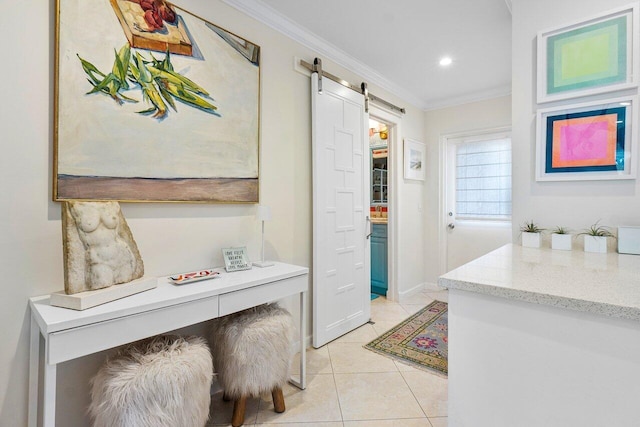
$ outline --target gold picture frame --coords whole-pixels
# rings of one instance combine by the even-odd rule
[[[166,1],[134,0],[58,0],[56,20],[55,121],[53,200],[107,200],[152,202],[257,203],[259,190],[260,54],[259,46]]]

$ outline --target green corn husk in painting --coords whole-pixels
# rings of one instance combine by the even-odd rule
[[[89,81],[94,88],[86,94],[101,93],[108,95],[121,105],[124,101],[133,102],[139,101],[126,96],[121,92],[131,90],[137,87],[142,91],[143,99],[151,104],[150,108],[138,112],[139,114],[150,115],[158,120],[166,117],[168,112],[168,106],[177,111],[175,100],[217,116],[217,107],[206,99],[213,100],[206,90],[188,78],[175,71],[170,59],[168,50],[163,60],[158,60],[150,53],[151,60],[146,60],[138,51],[133,56],[130,46],[126,43],[115,55],[115,59],[111,73],[105,74],[99,70],[91,63],[78,56]]]
[[[159,91],[163,98],[166,102],[173,110],[177,112],[177,108],[176,107],[175,102],[170,93],[164,88],[162,84],[161,83],[158,87]]]
[[[215,114],[215,110],[218,108],[209,103],[202,98],[195,95],[189,92],[181,85],[177,85],[167,81],[162,82],[164,87],[172,96],[181,101],[188,104],[211,112]]]
[[[93,75],[96,74],[101,77],[105,79],[106,75],[99,71],[94,65],[83,59],[78,55],[77,55],[80,61],[85,72],[89,77],[93,85],[100,83],[101,80]]]
[[[149,71],[157,78],[165,79],[171,82],[171,83],[184,86],[186,90],[188,90],[197,94],[201,94],[207,96],[210,94],[207,91],[187,78],[177,73],[157,68],[153,66],[148,66]]]
[[[152,103],[154,106],[146,110],[140,111],[137,113],[144,114],[149,114],[154,113],[153,118],[163,118],[166,116],[167,108],[160,93],[153,83],[154,81],[152,76],[141,57],[139,53],[137,53],[135,59],[130,66],[133,71],[135,68],[134,76],[137,76],[136,80],[140,85],[142,89],[144,98]]]
[[[116,53],[116,58],[113,67],[112,72],[120,81],[123,89],[129,89],[129,86],[127,82],[127,77],[130,59],[131,54],[129,45],[127,44],[122,47],[118,53]]]
[[[125,100],[131,102],[138,102],[119,93],[122,85],[120,80],[112,73],[106,75],[100,71],[92,64],[82,58],[78,55],[85,72],[89,78],[88,81],[94,88],[86,94],[102,92],[110,96],[120,104],[122,104]]]
[[[170,61],[170,55],[169,51],[167,51],[165,57],[162,61],[157,60],[153,55],[153,54],[150,55],[153,62],[154,67],[164,70],[169,71],[174,71],[173,66]]]

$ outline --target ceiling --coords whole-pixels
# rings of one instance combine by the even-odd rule
[[[432,109],[510,94],[511,87],[511,23],[510,0],[400,0],[393,2],[385,0],[223,0],[229,4],[309,47],[322,59],[329,59],[361,75],[367,82],[381,87],[422,109]],[[442,56],[451,56],[453,63],[445,68],[438,64]]]

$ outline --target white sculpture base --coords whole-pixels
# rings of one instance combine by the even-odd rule
[[[63,291],[55,292],[50,295],[50,305],[60,307],[77,310],[83,310],[122,298],[157,287],[157,278],[142,277],[127,283],[116,285],[101,289],[68,295]]]

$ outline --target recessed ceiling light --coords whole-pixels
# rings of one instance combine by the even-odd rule
[[[452,64],[452,58],[447,56],[440,59],[439,64],[444,67],[448,66]]]

